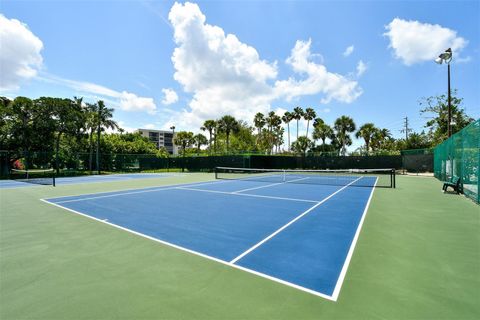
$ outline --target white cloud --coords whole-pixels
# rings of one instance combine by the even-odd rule
[[[443,27],[437,24],[422,23],[418,21],[409,21],[398,18],[394,18],[386,27],[387,32],[383,34],[388,37],[390,41],[389,47],[393,49],[395,58],[400,59],[406,66],[425,61],[432,61],[447,48],[451,48],[455,55],[459,53],[469,42],[463,38],[458,36],[456,31]]]
[[[120,92],[97,84],[61,78],[52,75],[48,75],[45,77],[39,77],[40,80],[51,82],[57,84],[63,85],[78,91],[80,93],[86,93],[95,95],[99,98],[114,98],[110,101],[121,109],[127,111],[131,111],[146,112],[153,115],[156,111],[156,106],[153,98],[144,97],[140,97],[133,93],[125,91]]]
[[[357,65],[356,70],[356,76],[359,77],[367,70],[367,65],[361,60],[360,60]]]
[[[164,97],[162,101],[160,102],[165,105],[169,105],[178,101],[178,96],[176,92],[173,90],[168,88],[166,89],[162,89],[162,93],[164,94]]]
[[[354,49],[354,45],[350,45],[352,46],[347,47],[343,53],[343,56],[347,57],[353,53]]]
[[[363,92],[356,81],[350,80],[344,76],[336,73],[329,72],[325,66],[311,61],[312,55],[310,51],[311,41],[302,41],[298,40],[291,52],[290,57],[285,61],[290,64],[295,72],[306,76],[305,80],[297,80],[291,77],[287,80],[280,80],[275,83],[275,88],[278,95],[283,96],[289,101],[296,97],[306,95],[312,95],[321,93],[326,96],[320,100],[323,103],[327,103],[332,100],[336,100],[340,102],[351,103],[360,96]]]
[[[153,124],[145,124],[143,127],[143,128],[148,129],[154,129],[155,127],[155,125]]]
[[[169,19],[174,29],[174,37],[177,47],[172,54],[172,61],[176,70],[174,77],[183,87],[185,91],[194,94],[189,106],[173,118],[177,127],[195,128],[200,126],[204,120],[211,118],[215,119],[225,114],[230,114],[240,119],[251,119],[256,111],[265,112],[269,110],[269,104],[272,98],[272,88],[267,84],[267,80],[277,77],[277,68],[275,63],[269,63],[260,59],[258,52],[254,48],[239,41],[235,35],[226,33],[219,27],[206,24],[206,19],[197,5],[188,2],[184,4],[175,3],[169,14]]]
[[[15,19],[9,19],[0,13],[0,45],[1,49],[0,62],[0,89],[7,90],[14,90],[18,89],[21,82],[27,80],[36,76],[38,71],[42,66],[43,60],[40,53],[43,47],[42,41],[29,30],[27,25]]]
[[[270,62],[262,59],[255,48],[242,42],[234,34],[225,34],[224,30],[217,26],[209,25],[197,4],[188,2],[184,4],[174,3],[169,14],[169,20],[173,28],[176,47],[172,55],[172,60],[175,70],[174,79],[182,85],[184,91],[193,95],[191,101],[167,121],[168,126],[173,124],[180,130],[188,129],[193,130],[201,126],[206,119],[216,119],[226,114],[230,114],[239,119],[251,122],[256,111],[266,113],[271,110],[271,102],[281,100],[289,100],[305,95],[323,94],[322,103],[334,100],[349,103],[356,99],[362,92],[357,83],[337,74],[326,71],[321,55],[310,52],[310,41],[306,42],[298,41],[287,61],[293,68],[293,72],[306,79],[298,80],[293,77],[283,81],[277,79],[278,73],[276,61]]]

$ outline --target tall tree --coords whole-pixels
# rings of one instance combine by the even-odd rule
[[[276,115],[274,111],[270,111],[266,119],[266,121],[268,129],[268,138],[269,152],[272,152],[272,150],[275,144],[275,136],[274,131],[281,125],[282,121],[280,116]]]
[[[263,113],[259,112],[255,114],[254,119],[254,125],[257,130],[256,144],[258,145],[261,138],[261,136],[262,130],[266,123],[265,117]]]
[[[333,129],[322,121],[323,122],[314,123],[313,139],[316,140],[321,139],[322,141],[322,145],[326,145],[325,144],[327,138],[333,139],[333,133],[334,135]]]
[[[212,136],[213,132],[216,127],[217,124],[215,120],[206,120],[201,128],[201,130],[206,131],[208,131],[209,135],[209,150],[211,153],[212,149]]]
[[[96,158],[97,172],[100,173],[100,159],[99,157],[101,132],[108,128],[115,129],[119,128],[118,124],[112,119],[113,115],[113,108],[107,108],[102,100],[99,100],[96,105],[97,107],[97,119],[96,117],[97,123],[97,151]]]
[[[391,134],[389,130],[385,128],[381,129],[377,129],[373,135],[370,145],[371,145],[372,150],[375,150],[384,148],[388,141],[392,140],[392,138]]]
[[[298,141],[299,133],[299,120],[303,117],[304,113],[303,109],[300,107],[295,107],[293,111],[293,119],[297,120],[296,121],[297,127],[297,139]]]
[[[374,137],[378,130],[374,125],[373,123],[365,123],[367,124],[363,124],[355,134],[356,138],[363,138],[365,142],[365,150],[367,155],[369,154],[370,144],[371,141]]]
[[[304,119],[307,120],[307,126],[306,135],[304,136],[308,137],[309,125],[310,121],[316,118],[316,113],[314,109],[312,108],[306,108],[305,111],[304,115]]]
[[[184,131],[180,131],[175,134],[174,141],[175,144],[180,146],[182,151],[182,155],[185,156],[185,154],[186,148],[192,146],[195,142],[194,138],[194,134],[191,132]]]
[[[208,142],[207,138],[202,134],[198,133],[200,134],[196,134],[193,138],[195,144],[197,148],[197,154],[200,154],[200,150],[202,145],[206,145]]]
[[[432,140],[432,144],[436,145],[448,138],[448,97],[445,95],[438,95],[425,98],[422,98],[419,102],[423,108],[419,111],[423,115],[432,115],[431,119],[427,122],[425,126],[428,130]],[[457,132],[472,122],[474,119],[467,115],[462,107],[463,98],[457,97],[457,90],[453,90],[451,97],[451,116],[452,122],[451,126],[453,134]]]
[[[282,117],[282,121],[287,125],[288,135],[288,151],[290,151],[290,131],[289,124],[293,118],[293,114],[288,111],[286,111]]]
[[[225,134],[226,138],[226,147],[228,153],[229,151],[229,142],[230,134],[233,133],[237,132],[239,129],[239,125],[237,120],[233,117],[229,115],[224,116],[218,120],[218,127],[219,131]]]
[[[334,124],[334,127],[336,131],[336,135],[342,155],[346,155],[346,146],[351,145],[352,142],[349,133],[354,132],[356,128],[355,124],[352,118],[346,116],[342,116],[336,120]]]
[[[313,147],[313,144],[311,140],[304,136],[300,136],[299,139],[292,143],[292,150],[298,153],[300,153],[304,156],[307,150]]]

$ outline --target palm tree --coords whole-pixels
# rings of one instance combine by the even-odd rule
[[[313,146],[313,144],[311,140],[304,136],[300,136],[299,139],[292,143],[292,150],[298,153],[301,153],[304,157],[306,152],[306,151]]]
[[[337,133],[336,135],[341,149],[342,155],[346,155],[346,147],[347,145],[351,145],[352,142],[349,133],[355,131],[356,127],[354,122],[353,119],[347,116],[342,116],[336,120],[334,124],[334,127]]]
[[[274,144],[275,137],[273,132],[277,127],[281,125],[282,121],[280,116],[276,115],[274,111],[270,111],[266,119],[267,127],[268,125],[269,139],[269,152],[271,152],[273,148]]]
[[[212,145],[212,135],[215,128],[217,124],[215,120],[206,120],[201,128],[201,130],[210,132],[209,133],[209,150],[211,153]]]
[[[304,136],[308,137],[309,126],[309,122],[315,118],[316,116],[316,114],[313,108],[306,108],[304,115],[304,119],[307,120],[307,126],[306,135]]]
[[[363,125],[359,128],[359,130],[355,133],[356,138],[363,138],[365,142],[365,149],[368,156],[369,151],[370,143],[370,142],[378,130],[374,125],[373,123],[367,123]]]
[[[254,119],[254,125],[257,130],[256,145],[258,146],[259,139],[261,138],[261,134],[262,130],[266,123],[266,121],[263,113],[259,112],[255,114]]]
[[[299,131],[298,129],[299,125],[299,121],[303,116],[304,112],[302,108],[300,107],[295,107],[293,111],[293,119],[295,119],[297,123],[297,141],[298,139]]]
[[[386,142],[392,139],[391,135],[390,130],[383,128],[385,129],[379,129],[377,128],[373,136],[370,144],[373,151],[375,149],[382,148],[385,144]]]
[[[200,152],[200,149],[202,145],[206,145],[208,142],[207,138],[202,134],[199,133],[193,137],[194,142],[197,148],[197,156]]]
[[[98,123],[97,116],[98,116],[96,103],[94,104],[86,103],[85,111],[86,115],[86,127],[88,131],[89,141],[89,171],[92,171],[93,161],[93,139],[94,133]]]
[[[290,133],[289,124],[290,122],[293,118],[293,114],[288,111],[286,111],[283,116],[282,119],[285,124],[287,124],[288,136],[288,151],[290,151]]]
[[[109,128],[114,129],[118,129],[119,127],[117,123],[113,120],[112,120],[114,108],[107,108],[102,100],[100,100],[96,103],[97,111],[96,109],[97,115],[96,119],[97,123],[97,152],[96,157],[97,173],[100,174],[100,164],[99,155],[101,131],[105,131],[105,129]]]
[[[322,121],[323,122],[314,123],[313,139],[316,140],[321,139],[322,141],[322,145],[325,145],[325,142],[327,138],[332,138],[333,136],[333,129]]]
[[[239,131],[239,125],[237,120],[233,117],[229,115],[225,115],[220,119],[218,121],[218,127],[219,131],[225,133],[226,137],[226,143],[227,153],[229,150],[229,139],[231,132],[235,133]]]
[[[194,139],[194,134],[191,132],[184,131],[181,131],[177,132],[174,138],[174,144],[181,146],[182,151],[182,155],[185,156],[185,152],[187,147],[189,147],[195,142]]]

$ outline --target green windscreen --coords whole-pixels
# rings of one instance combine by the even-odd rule
[[[452,176],[457,176],[461,178],[463,193],[476,202],[480,203],[479,189],[480,151],[480,119],[479,119],[452,136],[434,148],[434,173],[435,177],[443,181],[451,180]]]

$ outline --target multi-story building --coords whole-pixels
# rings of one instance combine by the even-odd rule
[[[149,138],[149,140],[155,143],[159,149],[163,147],[171,154],[177,154],[177,149],[173,142],[173,132],[171,131],[160,130],[146,129],[138,129],[137,132],[141,133],[142,136]]]

